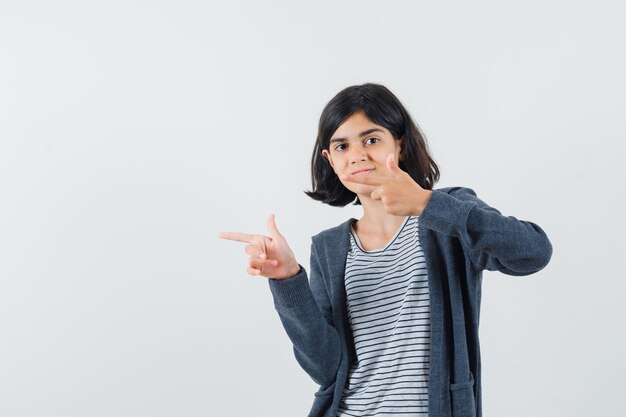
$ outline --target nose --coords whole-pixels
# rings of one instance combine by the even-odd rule
[[[362,147],[353,146],[350,151],[349,160],[350,164],[354,164],[361,161],[365,161],[367,158],[367,154],[364,148]]]

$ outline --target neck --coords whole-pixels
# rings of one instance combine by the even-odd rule
[[[373,200],[368,197],[363,197],[359,196],[364,212],[363,216],[357,223],[357,228],[368,233],[376,234],[385,236],[396,232],[401,224],[406,218],[406,216],[396,216],[386,212],[382,203],[380,200]]]

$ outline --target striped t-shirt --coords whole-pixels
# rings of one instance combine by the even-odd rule
[[[430,323],[428,281],[424,255],[419,241],[418,216],[408,216],[400,228],[384,248],[368,251],[364,250],[355,231],[351,229],[350,248],[347,256],[345,276],[348,316],[353,334],[357,358],[350,368],[337,416],[371,416],[404,415],[427,417],[428,413],[428,392]]]

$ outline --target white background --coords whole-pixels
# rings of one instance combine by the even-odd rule
[[[626,104],[623,8],[619,1],[341,1],[290,2],[124,1],[3,1],[0,6],[0,417],[77,416],[305,416],[318,386],[299,368],[274,307],[266,278],[247,276],[245,245],[216,238],[220,230],[267,234],[266,221],[271,212],[300,262],[308,268],[310,236],[362,213],[359,207],[334,208],[309,199],[302,191],[310,189],[310,159],[321,109],[338,91],[350,85],[372,82],[384,84],[400,98],[424,132],[443,176],[435,188],[458,185],[474,188],[479,197],[505,214],[540,224],[554,244],[553,259],[544,270],[524,278],[485,271],[481,320],[484,416],[613,416],[621,412],[625,367],[624,238]]]

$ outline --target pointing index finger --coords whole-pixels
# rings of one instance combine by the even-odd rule
[[[234,232],[219,232],[217,236],[223,239],[249,243],[252,242],[254,235],[244,233]]]
[[[383,180],[376,178],[370,178],[369,175],[346,174],[341,175],[341,179],[345,181],[350,182],[358,183],[362,184],[378,186],[383,184]]]

